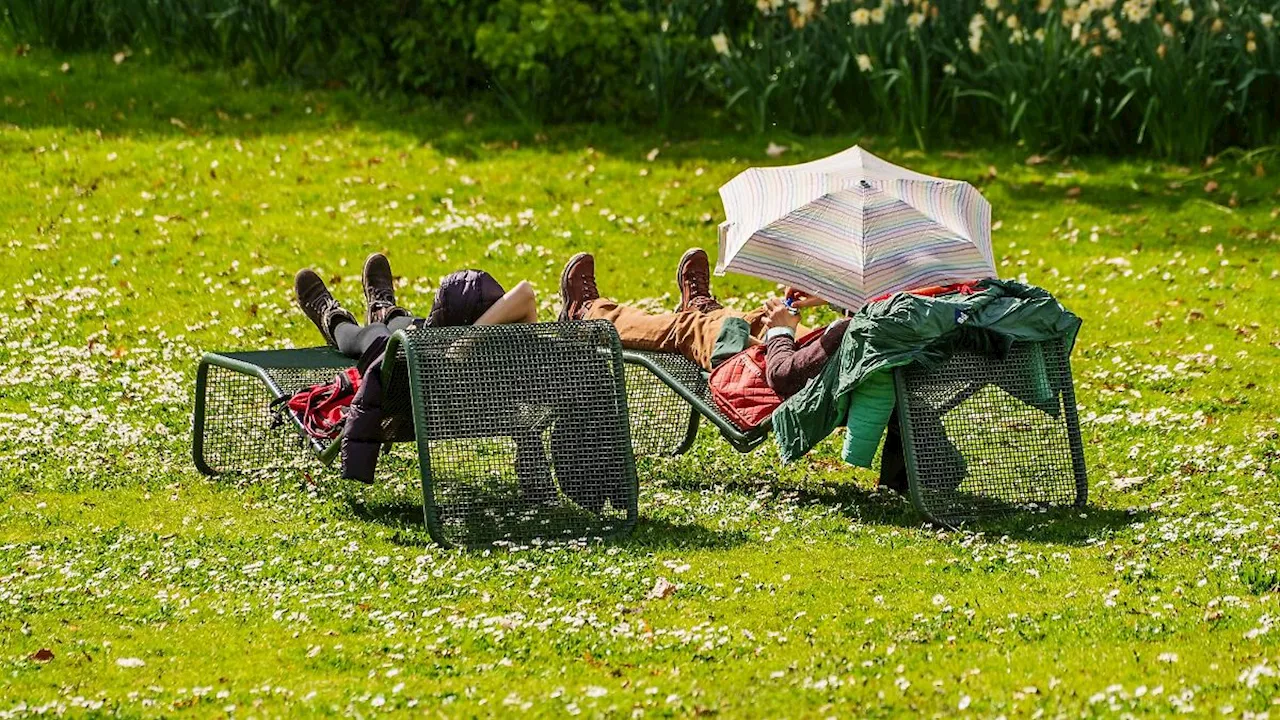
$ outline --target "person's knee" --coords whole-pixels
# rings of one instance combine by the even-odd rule
[[[535,296],[534,290],[531,284],[526,280],[522,280],[514,286],[510,292],[511,296],[522,301],[533,301]]]

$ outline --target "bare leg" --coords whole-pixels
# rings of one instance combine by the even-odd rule
[[[494,325],[520,323],[533,323],[537,321],[536,297],[532,287],[527,281],[521,281],[488,309],[475,321],[474,325]]]

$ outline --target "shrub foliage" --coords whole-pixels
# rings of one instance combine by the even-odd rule
[[[1269,145],[1280,135],[1280,0],[755,0],[93,0],[9,0],[2,23],[11,39],[71,51],[133,47],[187,63],[247,66],[264,78],[347,84],[374,93],[406,91],[455,98],[492,93],[528,121],[623,119],[667,123],[693,110],[725,110],[750,130],[811,133],[862,129],[891,134],[923,146],[943,138],[1007,139],[1038,149],[1144,152],[1165,157],[1194,158],[1228,145]]]

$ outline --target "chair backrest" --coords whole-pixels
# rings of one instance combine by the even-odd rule
[[[916,365],[896,370],[899,419],[915,505],[930,519],[948,523],[1001,514],[1030,505],[1085,504],[1087,484],[1068,353],[1063,339],[1036,343],[1016,342],[1004,359],[962,349],[934,369]]]
[[[601,321],[494,326],[409,329],[396,334],[388,348],[386,407],[395,411],[408,397],[409,413],[415,427],[424,489],[424,508],[429,529],[436,541],[452,545],[478,545],[504,540],[520,541],[534,537],[571,538],[608,535],[629,529],[636,519],[638,489],[631,446],[620,344],[612,324]]]

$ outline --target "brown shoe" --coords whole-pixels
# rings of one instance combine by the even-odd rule
[[[385,323],[397,316],[409,315],[408,311],[396,304],[394,288],[394,280],[388,259],[380,253],[373,253],[366,260],[363,267],[362,276],[366,305],[366,324]]]
[[[560,292],[562,299],[562,307],[559,316],[559,321],[580,320],[584,318],[592,302],[600,297],[595,280],[595,265],[593,255],[584,252],[574,255],[565,266],[560,280]]]
[[[342,322],[356,323],[355,317],[349,312],[341,307],[331,294],[320,277],[313,270],[303,269],[295,275],[295,292],[299,306],[310,320],[314,323],[328,344],[336,348],[337,344],[334,335],[334,329]]]
[[[676,312],[691,310],[706,313],[723,308],[710,293],[710,267],[708,255],[702,249],[694,248],[685,252],[680,261],[677,272],[677,281],[681,294],[681,300]]]

